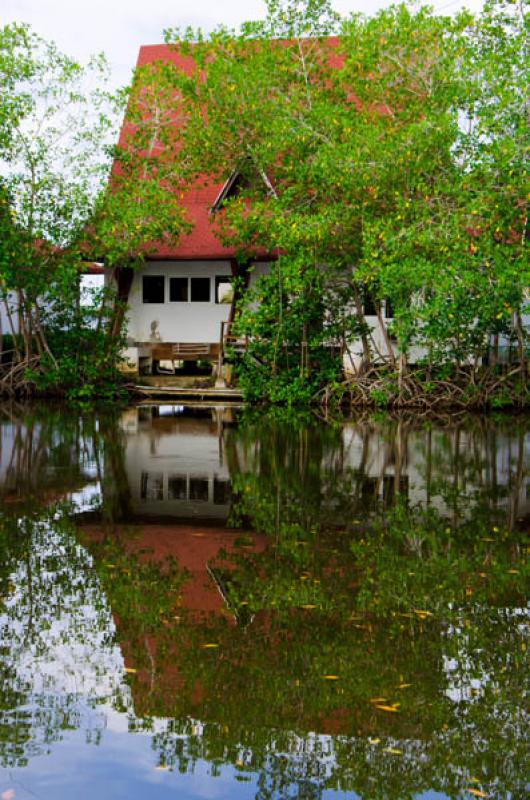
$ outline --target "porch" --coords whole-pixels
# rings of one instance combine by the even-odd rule
[[[176,375],[178,370],[185,366],[204,362],[212,365],[212,375],[218,379],[222,376],[227,351],[240,355],[245,352],[248,346],[248,337],[237,337],[233,332],[233,323],[229,321],[221,321],[219,342],[164,342],[160,341],[142,342],[135,342],[134,347],[137,351],[137,370],[139,374],[149,375],[164,374],[171,374]]]

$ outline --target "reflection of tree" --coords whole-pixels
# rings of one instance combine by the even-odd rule
[[[4,504],[32,506],[30,498],[42,501],[51,501],[65,497],[67,493],[86,484],[93,477],[91,470],[96,458],[95,447],[95,437],[96,419],[54,406],[29,407],[14,403],[0,405],[0,496]]]
[[[97,705],[121,693],[122,659],[114,643],[114,627],[111,614],[87,553],[78,544],[68,523],[57,519],[56,511],[33,516],[18,523],[8,519],[3,521],[3,530],[11,528],[9,538],[2,539],[4,547],[15,544],[15,552],[8,552],[11,569],[7,593],[0,608],[0,640],[2,644],[0,667],[0,764],[22,766],[33,756],[49,751],[52,744],[63,738],[66,732],[83,726],[89,739],[97,740],[105,726],[105,716],[97,711]]]
[[[386,508],[403,499],[439,510],[455,528],[472,514],[479,513],[490,519],[494,513],[508,520],[511,528],[517,523],[528,472],[525,462],[526,421],[520,420],[455,419],[437,427],[429,424],[422,427],[407,419],[388,419],[377,424],[369,420],[348,423],[346,428],[328,428],[320,424],[281,422],[262,417],[251,417],[229,433],[226,444],[233,483],[240,501],[237,506],[238,514],[259,529],[272,533],[279,522],[305,532],[332,526],[348,527],[355,517]]]
[[[351,423],[349,440],[341,429],[260,419],[223,431],[223,450],[231,469],[233,521],[245,522],[268,536],[269,546],[257,554],[242,532],[239,550],[209,565],[222,584],[226,613],[204,616],[181,607],[185,575],[176,562],[144,552],[140,529],[114,524],[129,517],[128,484],[117,421],[109,415],[99,426],[51,420],[46,435],[33,428],[32,443],[44,435],[35,487],[46,486],[47,464],[70,465],[74,479],[95,463],[105,487],[102,520],[113,524],[74,531],[67,518],[34,503],[31,512],[6,515],[0,526],[0,638],[1,644],[0,756],[5,764],[23,764],[35,754],[46,752],[69,730],[82,728],[92,742],[100,740],[108,707],[125,715],[131,734],[149,732],[158,762],[186,773],[206,759],[214,775],[231,768],[241,780],[253,780],[258,800],[315,799],[334,789],[371,798],[409,798],[431,789],[455,798],[471,785],[497,798],[523,798],[526,774],[524,690],[526,633],[523,607],[528,568],[513,501],[525,478],[523,421],[512,436],[501,422],[423,430],[402,421]],[[498,487],[506,486],[512,502],[497,514],[486,494],[494,475]],[[415,479],[428,481],[430,505],[412,502]],[[408,499],[401,490],[415,463]],[[122,661],[135,670],[124,685]]]

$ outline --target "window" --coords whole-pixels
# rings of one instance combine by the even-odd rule
[[[230,277],[226,276],[217,276],[215,279],[215,302],[218,304],[231,304],[233,297],[233,288]]]
[[[170,280],[170,302],[188,302],[189,297],[188,288],[188,278],[184,277],[172,277]]]
[[[213,488],[213,503],[219,505],[224,505],[230,502],[231,491],[230,482],[227,480],[222,480],[214,477]]]
[[[191,278],[191,302],[210,302],[210,278]]]
[[[163,275],[159,275],[157,276],[143,276],[143,303],[165,303],[165,279]]]
[[[192,501],[208,501],[209,497],[209,483],[207,478],[190,478],[189,485],[189,499]]]
[[[141,477],[141,492],[140,490],[141,499],[146,501],[159,500],[163,499],[163,473],[152,473],[142,472]]]
[[[187,500],[187,480],[186,476],[170,475],[168,479],[168,498],[174,500]]]
[[[363,298],[363,308],[365,316],[376,316],[376,309],[375,304],[373,299],[369,293],[365,291]]]

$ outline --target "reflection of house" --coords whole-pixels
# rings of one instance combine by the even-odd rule
[[[335,503],[332,492],[321,496],[321,510],[335,526],[346,523],[345,513],[367,514],[378,506],[391,507],[400,496],[411,506],[431,507],[445,515],[466,515],[478,502],[505,510],[511,522],[530,513],[530,477],[528,473],[530,434],[513,437],[492,426],[486,437],[485,430],[459,427],[429,429],[399,425],[386,428],[352,422],[344,425],[339,439],[323,450],[316,431],[309,437],[303,463],[295,458],[299,451],[296,441],[289,447],[288,434],[264,448],[259,426],[255,430],[255,438],[239,437],[236,429],[228,442],[225,423],[229,421],[226,409],[199,410],[174,406],[146,406],[129,410],[122,418],[122,427],[125,432],[125,466],[131,498],[133,516],[151,519],[155,517],[226,522],[229,516],[232,500],[231,484],[238,474],[257,477],[261,491],[267,492],[276,481],[282,493],[286,485],[298,486],[302,496],[309,486],[300,484],[300,476],[306,474],[315,480],[314,500],[334,476],[341,479],[342,500]],[[274,462],[281,465],[279,474],[270,465]],[[345,511],[343,502],[349,496],[349,512]]]
[[[225,461],[222,430],[223,416],[231,413],[224,410],[185,410],[180,406],[146,406],[126,412],[121,421],[125,433],[125,464],[131,495],[131,510],[135,516],[220,520],[225,521],[229,515],[231,496],[229,471]]]
[[[366,509],[379,502],[386,507],[393,503],[398,493],[412,506],[432,507],[445,515],[453,510],[450,498],[456,502],[457,495],[470,500],[469,509],[480,496],[508,511],[513,519],[530,514],[530,477],[527,466],[530,462],[530,432],[516,439],[492,428],[488,438],[482,429],[479,433],[456,426],[448,429],[414,428],[398,429],[388,436],[364,426],[350,423],[343,426],[344,468],[351,468],[357,474],[360,485],[359,495],[361,506]]]

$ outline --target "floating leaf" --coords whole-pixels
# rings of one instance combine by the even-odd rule
[[[489,796],[488,795],[480,790],[474,788],[468,787],[466,787],[466,791],[478,797],[484,798]]]
[[[402,683],[396,688],[401,689],[403,689],[408,688],[413,685],[410,683]]]
[[[369,738],[368,740],[371,745],[375,745],[379,744],[381,740],[379,738],[375,738],[373,739]]]
[[[385,697],[378,697],[374,698],[371,698],[370,701],[372,703],[383,703],[387,701],[387,698]]]
[[[315,609],[317,606],[314,604],[303,604],[301,607],[301,608],[306,609]]]
[[[201,646],[205,649],[209,649],[218,648],[220,644],[216,643],[206,643]]]
[[[325,675],[324,674],[323,679],[328,680],[338,680],[340,676],[336,675]]]
[[[395,748],[388,747],[390,748],[385,748],[384,747],[383,752],[391,753],[392,754],[400,755],[404,752],[402,750]]]
[[[391,705],[379,705],[379,704],[374,707],[387,712],[396,713],[400,710],[394,705],[390,706]]]

